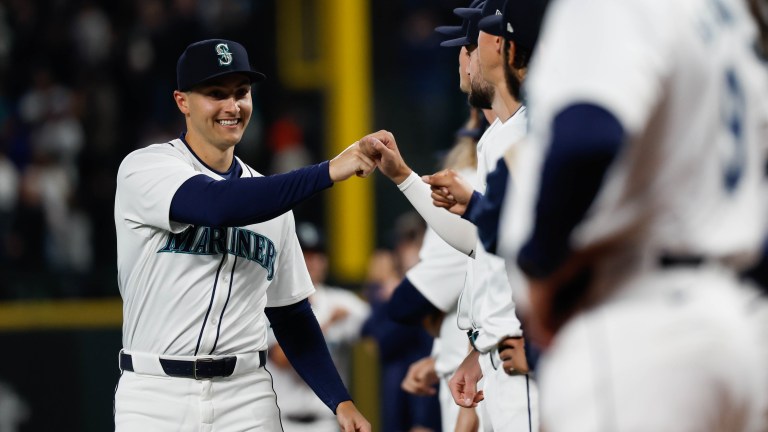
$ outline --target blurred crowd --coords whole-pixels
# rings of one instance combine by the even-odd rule
[[[251,62],[271,78],[265,85],[254,88],[255,110],[252,123],[238,150],[240,156],[263,173],[280,172],[323,159],[321,96],[282,88],[274,59],[279,43],[274,1],[226,0],[56,0],[50,1],[0,0],[0,270],[6,276],[0,282],[0,299],[99,296],[116,296],[115,262],[116,258],[113,219],[114,177],[121,158],[134,149],[179,136],[184,124],[171,97],[175,84],[175,60],[190,42],[213,36],[242,41],[251,53]],[[375,104],[413,107],[409,116],[395,120],[404,110],[377,107],[377,118],[388,125],[399,120],[420,144],[414,151],[428,159],[446,139],[427,131],[438,129],[430,126],[441,121],[444,94],[454,78],[444,64],[455,60],[438,49],[432,29],[449,7],[434,7],[438,0],[412,0],[400,2],[370,2],[374,13],[399,23],[403,31],[393,40],[390,27],[374,26],[374,63],[390,67],[377,67],[377,93],[387,95]],[[303,214],[321,224],[316,208]],[[408,124],[408,119],[419,119],[420,124]],[[405,100],[390,100],[402,94]],[[318,198],[311,206],[322,206]]]
[[[140,1],[39,1],[11,0],[0,2],[0,265],[8,276],[0,284],[0,298],[114,295],[114,232],[111,207],[114,199],[114,174],[121,158],[133,149],[177,136],[183,126],[170,96],[175,84],[175,60],[189,42],[220,33],[233,38],[244,38],[260,5],[249,1],[144,0]]]

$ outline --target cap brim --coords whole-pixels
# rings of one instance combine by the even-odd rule
[[[491,15],[481,19],[478,23],[478,30],[497,36],[503,36],[501,29],[502,28],[503,16],[499,15]]]
[[[466,36],[463,36],[463,37],[447,40],[440,43],[441,48],[442,47],[459,47],[464,46],[471,45],[471,43]]]
[[[435,28],[435,32],[447,36],[454,37],[458,37],[464,33],[462,26],[439,26]]]
[[[195,87],[205,83],[219,77],[231,74],[239,74],[246,75],[250,79],[252,84],[266,80],[266,76],[262,73],[250,70],[244,70],[240,71],[224,71],[220,73],[207,77],[206,79],[189,85],[185,88],[179,90],[183,91],[187,91]]]
[[[482,13],[481,9],[473,8],[455,8],[453,11],[455,15],[465,19],[469,19],[477,16]]]

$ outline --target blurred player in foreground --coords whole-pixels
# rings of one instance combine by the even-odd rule
[[[738,270],[751,263],[765,234],[766,94],[766,70],[755,58],[756,31],[743,0],[626,1],[598,0],[560,0],[552,4],[543,27],[542,48],[532,67],[528,84],[532,127],[530,161],[539,165],[535,178],[539,185],[535,200],[510,203],[529,207],[534,222],[530,236],[513,237],[509,250],[520,250],[517,262],[530,279],[531,317],[541,341],[551,346],[540,368],[543,425],[547,431],[764,431],[767,427],[759,415],[766,398],[765,366],[755,328],[747,314]],[[514,223],[510,214],[501,223]]]

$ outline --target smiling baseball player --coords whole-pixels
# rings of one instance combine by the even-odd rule
[[[290,207],[305,198],[359,172],[366,176],[375,166],[354,144],[333,160],[285,174],[264,177],[234,156],[234,148],[240,140],[252,114],[251,84],[265,78],[251,69],[245,48],[230,40],[206,40],[189,45],[177,63],[177,89],[173,95],[188,130],[177,139],[138,150],[125,157],[118,172],[114,213],[117,236],[119,288],[124,302],[123,347],[119,357],[122,373],[115,396],[115,423],[117,431],[238,430],[281,431],[277,405],[269,373],[264,369],[268,323],[297,371],[335,414],[343,431],[370,431],[370,425],[357,410],[334,368],[321,332],[306,298],[314,291],[301,254]]]

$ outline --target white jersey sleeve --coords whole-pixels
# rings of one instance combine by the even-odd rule
[[[126,223],[136,226],[146,225],[177,233],[186,229],[188,225],[170,221],[170,207],[174,194],[185,181],[199,173],[185,159],[185,155],[169,144],[156,144],[136,151],[126,157],[120,166],[117,177],[117,197],[116,204],[120,209]]]
[[[566,107],[583,103],[601,106],[616,118],[625,132],[625,143],[606,174],[599,192],[583,221],[574,230],[571,240],[575,250],[610,242],[616,252],[657,256],[664,253],[713,257],[744,265],[760,244],[764,222],[762,185],[765,139],[757,133],[756,125],[763,120],[766,90],[765,66],[758,63],[754,51],[755,26],[744,1],[667,0],[558,0],[548,12],[536,57],[531,65],[528,94],[535,113],[531,120],[534,141],[547,145],[553,120]]]
[[[284,234],[282,244],[278,246],[279,258],[276,264],[275,276],[267,291],[267,307],[278,307],[293,304],[310,296],[315,291],[308,273],[299,242],[295,232],[295,224],[293,212],[287,212],[286,221],[283,225]]]
[[[467,268],[467,256],[453,248],[438,236],[432,228],[428,228],[425,234],[421,249],[419,253],[420,261],[406,273],[406,277],[427,300],[443,312],[447,312],[455,307],[464,284]]]
[[[546,87],[546,91],[536,93],[536,113],[546,112],[555,115],[564,108],[575,103],[590,103],[603,107],[616,116],[629,134],[637,132],[653,113],[652,108],[665,90],[658,77],[664,76],[671,63],[671,53],[665,51],[670,45],[667,40],[674,37],[675,24],[664,18],[663,13],[649,14],[647,7],[627,7],[626,3],[607,0],[553,1],[547,16],[538,57],[534,57],[528,87]],[[570,32],[566,38],[550,33],[566,32],[573,26],[579,26],[579,32]],[[663,2],[657,1],[658,7],[663,8]],[[590,48],[574,50],[575,46]],[[601,25],[590,25],[597,21]]]

